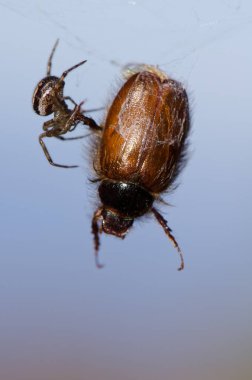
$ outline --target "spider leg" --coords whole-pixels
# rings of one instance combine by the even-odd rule
[[[70,130],[72,126],[74,126],[73,131],[74,130],[76,126],[75,125],[74,127],[75,122],[79,120],[79,115],[82,102],[79,105],[75,107],[75,108],[66,122],[64,126],[61,130],[61,133],[59,134],[64,134]]]
[[[68,138],[55,134],[54,137],[61,140],[65,141],[67,140],[71,140],[80,139],[88,136],[91,134],[83,135],[84,136],[70,137]],[[43,125],[43,129],[44,131],[48,131],[49,128],[55,126],[55,122],[52,118],[52,120],[46,121]],[[53,133],[53,128],[51,129],[52,133]],[[47,137],[51,137],[49,136],[47,135]],[[75,129],[74,127],[73,131]]]
[[[54,45],[48,60],[47,67],[46,76],[50,76],[51,74],[52,59],[54,55],[56,49],[59,42],[59,39],[57,39]]]
[[[103,129],[102,127],[97,124],[94,120],[94,119],[88,117],[84,115],[84,112],[89,112],[84,110],[83,112],[80,112],[82,104],[85,102],[83,101],[79,104],[78,109],[78,114],[76,116],[76,120],[77,120],[88,126],[92,129],[98,131],[102,131]]]
[[[39,138],[39,142],[49,163],[54,166],[64,168],[72,168],[79,167],[76,165],[68,166],[66,165],[56,164],[52,159],[45,144],[43,140],[43,138],[48,137],[54,136],[55,135],[51,134],[49,136],[47,132],[43,132],[45,133],[40,134]],[[50,132],[52,132],[51,130]],[[56,134],[55,136],[56,137]]]
[[[80,136],[72,137],[54,136],[57,137],[55,138],[62,140],[62,141],[75,140],[81,139],[87,137],[91,135],[91,133],[88,134]]]
[[[95,108],[84,110],[83,113],[94,112],[99,111],[104,109],[106,107],[97,107],[99,108]],[[69,96],[65,96],[64,99],[66,100],[68,100],[73,103],[76,107],[77,105],[77,103]]]
[[[86,115],[81,114],[78,116],[78,120],[84,122],[82,123],[89,126],[89,128],[90,128],[97,131],[102,131],[103,128],[97,124],[94,120],[94,119],[84,116]]]
[[[62,74],[57,84],[57,86],[59,86],[60,87],[62,82],[63,82],[65,78],[68,74],[68,73],[77,68],[86,62],[87,62],[87,60],[83,60],[85,61],[82,61],[79,63],[71,67],[62,73]]]
[[[55,123],[56,122],[52,119],[53,120],[46,121],[43,125],[43,130],[46,131],[47,131],[51,126],[52,128]]]
[[[83,114],[86,112],[91,112],[85,110],[81,112],[81,107],[84,102],[81,102],[78,107],[78,111],[76,114],[76,120],[77,120],[85,125],[90,126],[88,127],[95,131],[102,131],[103,129],[102,127],[97,124],[94,120],[94,119],[88,117]],[[99,109],[93,109],[93,111],[97,110]],[[92,113],[92,110],[91,111]]]
[[[72,105],[73,103],[76,107],[77,105],[77,103],[69,96],[64,97],[65,100],[68,100],[72,102]]]
[[[85,116],[80,112],[81,106],[84,103],[82,102],[77,106],[76,106],[74,110],[71,114],[65,125],[62,129],[60,135],[64,134],[69,131],[72,126],[77,122],[83,122],[83,124],[88,125],[91,129],[98,130],[102,130],[102,127],[98,126],[94,120]]]
[[[104,110],[105,107],[99,107],[97,108],[88,109],[86,110],[85,108],[84,113],[89,113],[98,111],[103,110]]]

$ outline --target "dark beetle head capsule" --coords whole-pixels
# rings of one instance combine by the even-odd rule
[[[190,125],[189,109],[186,91],[180,83],[168,77],[164,73],[153,67],[145,67],[129,77],[116,96],[108,112],[105,122],[100,144],[96,155],[97,159],[94,165],[98,175],[102,180],[99,187],[99,194],[102,205],[94,214],[92,225],[92,229],[94,236],[97,259],[99,244],[99,232],[103,231],[110,234],[123,238],[133,224],[134,219],[147,213],[152,212],[180,254],[181,262],[180,270],[183,268],[183,259],[181,251],[165,220],[153,206],[154,200],[159,198],[160,193],[170,188],[183,165],[185,156],[185,144]],[[98,220],[102,221],[101,228],[98,227]]]
[[[53,76],[47,76],[40,81],[36,87],[33,94],[32,101],[34,111],[38,114],[42,116],[46,116],[51,114],[55,111],[54,107],[55,103],[55,86],[59,83],[60,87],[57,91],[57,95],[60,101],[64,100],[63,99],[63,89],[65,84],[64,81],[59,82],[60,78]]]

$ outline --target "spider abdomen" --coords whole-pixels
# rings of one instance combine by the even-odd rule
[[[54,91],[55,85],[59,82],[59,78],[55,76],[47,76],[40,81],[36,87],[33,94],[32,102],[34,111],[38,114],[42,116],[46,116],[52,114],[54,111],[53,104],[54,106],[54,95],[55,97]],[[62,97],[63,93],[64,81],[61,85],[62,87],[59,95]]]

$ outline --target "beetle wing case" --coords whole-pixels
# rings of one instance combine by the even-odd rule
[[[188,133],[190,124],[188,100],[186,92],[180,83],[162,75],[156,70],[142,71],[131,76],[119,91],[111,106],[106,119],[99,152],[100,162],[100,170],[103,176],[111,179],[136,183],[153,193],[159,193],[163,191],[172,183],[176,176],[183,151],[184,142]]]

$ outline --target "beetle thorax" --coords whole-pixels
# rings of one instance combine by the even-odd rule
[[[99,187],[99,192],[100,198],[105,208],[111,209],[126,217],[134,218],[142,215],[146,213],[151,207],[154,200],[153,196],[147,191],[143,188],[136,184],[127,182],[107,180],[103,180]]]

